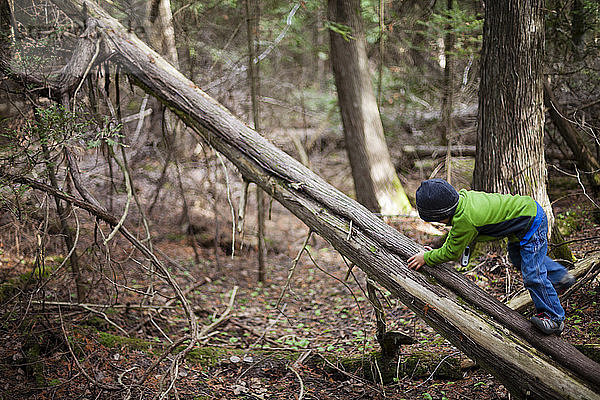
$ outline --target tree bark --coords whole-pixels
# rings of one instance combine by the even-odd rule
[[[446,180],[451,184],[452,172],[452,166],[451,149],[453,141],[453,121],[452,117],[454,89],[453,88],[453,68],[454,58],[452,54],[454,47],[455,38],[452,32],[452,26],[449,22],[445,27],[446,31],[444,39],[444,53],[445,57],[443,94],[442,103],[442,121],[441,121],[443,132],[442,137],[442,141],[447,147],[445,165],[446,163]],[[451,15],[454,0],[447,0],[447,12]]]
[[[557,337],[548,337],[537,333],[523,317],[491,297],[447,265],[423,269],[434,277],[435,282],[406,267],[406,259],[422,248],[384,223],[362,206],[344,195],[294,159],[275,147],[221,106],[93,3],[85,3],[103,25],[102,35],[114,55],[111,59],[128,72],[133,80],[147,91],[159,97],[204,139],[234,163],[245,178],[256,183],[316,232],[325,238],[341,253],[390,291],[456,346],[491,372],[517,397],[556,399],[600,399],[600,366]],[[76,0],[55,0],[64,11],[80,8]],[[69,199],[76,205],[84,208],[85,204]]]
[[[411,206],[393,167],[385,139],[382,125],[371,81],[366,50],[366,43],[360,13],[360,0],[328,0],[328,18],[337,28],[330,28],[330,37],[331,57],[345,137],[345,143],[351,166],[357,200],[371,211],[380,212],[385,215],[394,215],[404,213],[410,210]],[[350,29],[345,35],[340,32]]]
[[[503,0],[486,2],[481,67],[481,80],[479,96],[479,123],[477,135],[477,151],[473,178],[474,188],[482,191],[529,195],[539,202],[546,212],[550,229],[553,224],[553,214],[546,190],[547,172],[544,157],[543,135],[544,121],[542,78],[544,43],[544,29],[543,0]]]
[[[250,90],[252,117],[254,124],[254,130],[260,132],[261,123],[260,108],[260,104],[258,100],[260,96],[260,73],[259,62],[255,58],[258,51],[260,18],[259,4],[251,4],[251,0],[245,0],[246,23],[247,31],[248,53],[248,78]],[[265,282],[265,261],[266,257],[265,228],[265,196],[263,190],[258,186],[256,190],[257,212],[257,242],[258,282]]]

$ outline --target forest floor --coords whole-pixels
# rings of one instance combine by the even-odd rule
[[[415,343],[401,346],[398,358],[388,373],[369,355],[379,349],[375,336],[374,312],[364,293],[365,275],[356,268],[350,274],[346,263],[330,245],[316,236],[308,241],[309,254],[303,254],[288,281],[291,266],[308,233],[307,227],[277,204],[272,204],[267,229],[267,267],[265,283],[257,283],[257,257],[253,236],[253,223],[247,222],[243,249],[238,241],[233,258],[226,247],[191,246],[192,236],[174,232],[171,213],[155,211],[152,227],[154,249],[185,292],[201,327],[213,325],[177,372],[177,383],[169,398],[198,399],[509,399],[507,391],[492,375],[470,363],[468,359],[387,292],[381,292],[389,330],[399,331],[413,338]],[[161,380],[177,350],[167,355],[140,386],[134,384],[161,356],[172,338],[178,338],[189,330],[187,319],[175,301],[157,313],[137,306],[147,286],[147,271],[132,260],[130,246],[118,237],[111,247],[113,264],[104,271],[87,265],[91,282],[83,306],[75,301],[72,282],[68,273],[34,274],[35,256],[14,248],[14,231],[5,227],[0,233],[3,245],[0,268],[0,295],[3,319],[0,323],[0,399],[91,399],[151,398],[160,392]],[[575,256],[579,259],[600,249],[600,224],[596,223],[597,213],[575,185],[567,189],[551,190],[555,213]],[[600,286],[594,280],[563,301],[568,316],[563,338],[572,343],[600,343]],[[510,265],[502,251],[487,250],[476,253],[464,273],[494,296],[503,299],[522,286],[518,271]],[[428,244],[436,239],[433,227],[409,216],[391,219],[390,224],[419,243]],[[165,304],[173,295],[165,284],[157,281],[153,305]],[[422,177],[417,174],[403,183],[411,194]],[[347,185],[347,172],[328,177],[338,186]],[[46,255],[46,264],[58,264],[62,259],[59,252]],[[82,231],[89,238],[94,236],[94,225],[82,223]],[[114,307],[97,307],[92,304],[119,304]],[[87,243],[89,252],[96,251],[92,243]],[[232,229],[222,223],[222,233]],[[65,305],[67,299],[79,305]]]

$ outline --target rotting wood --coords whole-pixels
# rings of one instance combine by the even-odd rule
[[[113,62],[117,63],[143,88],[158,97],[172,109],[207,142],[231,160],[246,178],[256,183],[318,233],[331,242],[338,250],[389,290],[456,346],[491,372],[517,397],[557,399],[584,398],[599,399],[600,366],[587,358],[559,338],[541,336],[532,330],[529,322],[494,299],[447,266],[424,269],[438,280],[432,283],[421,274],[407,269],[405,260],[421,247],[385,224],[362,206],[348,198],[295,160],[276,148],[232,115],[107,14],[93,3],[86,3],[90,14],[99,19],[103,40],[111,50]],[[56,0],[60,8],[77,18],[81,3],[76,1]],[[533,346],[553,356],[554,362],[534,350]],[[347,235],[350,221],[354,224],[352,234]],[[496,320],[480,314],[477,307]]]

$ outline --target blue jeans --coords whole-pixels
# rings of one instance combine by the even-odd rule
[[[528,290],[538,313],[544,313],[554,321],[559,322],[565,320],[565,314],[553,284],[557,284],[567,272],[565,267],[551,259],[547,255],[548,246],[547,239],[548,223],[545,213],[541,210],[543,217],[539,227],[533,233],[530,239],[525,243],[513,242],[508,245],[509,258],[513,264],[521,269],[524,285]]]

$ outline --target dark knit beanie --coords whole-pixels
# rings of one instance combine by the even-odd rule
[[[416,193],[416,203],[419,216],[424,220],[430,222],[438,222],[442,220],[453,216],[459,201],[459,195],[455,188],[443,179],[435,179],[426,180],[422,182]]]

